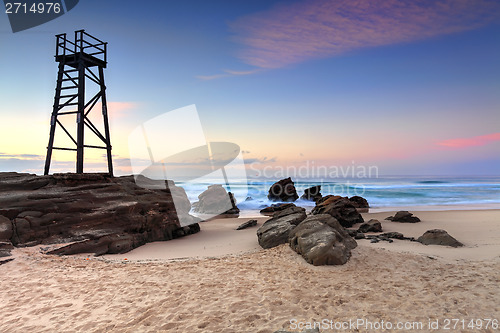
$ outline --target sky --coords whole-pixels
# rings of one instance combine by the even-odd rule
[[[376,166],[380,175],[500,175],[500,2],[491,0],[398,1],[394,0],[180,1],[143,2],[122,0],[83,0],[70,11],[57,19],[24,31],[12,33],[6,13],[0,14],[0,171],[43,173],[57,71],[54,35],[82,29],[108,43],[108,65],[105,72],[115,171],[117,175],[131,174],[129,136],[142,124],[169,111],[195,104],[207,142],[229,142],[239,145],[250,173],[260,169],[308,165],[325,166]],[[70,172],[75,171],[73,154],[55,152],[51,172]],[[85,171],[107,171],[102,151],[86,153]],[[174,146],[187,139],[182,131],[174,131],[176,138],[160,144]],[[56,141],[64,134],[56,132]]]

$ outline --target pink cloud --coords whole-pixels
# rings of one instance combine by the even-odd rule
[[[453,139],[442,141],[437,143],[437,145],[449,148],[455,148],[455,149],[471,147],[476,146],[482,146],[490,143],[496,141],[500,141],[500,133],[495,133],[486,135],[467,138],[461,138]]]
[[[132,110],[138,106],[138,104],[133,102],[118,102],[108,101],[107,104],[109,117],[116,118],[120,118],[124,116],[125,116],[128,111]],[[94,110],[101,110],[102,105],[99,101],[94,107],[94,108],[92,112],[94,112]]]
[[[276,6],[269,10],[240,18],[232,23],[231,27],[236,34],[236,40],[242,43],[245,47],[238,56],[247,63],[260,68],[277,68],[311,59],[336,56],[358,49],[420,40],[436,36],[474,29],[485,25],[500,17],[500,2],[492,0],[452,0],[430,1],[370,0],[313,0],[292,4],[286,3]]]

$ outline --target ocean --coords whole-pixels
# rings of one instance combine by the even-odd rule
[[[293,179],[299,196],[303,194],[304,189],[317,185],[322,185],[321,191],[322,195],[361,196],[368,200],[372,212],[402,209],[421,210],[479,209],[500,209],[500,176],[480,177],[462,177],[398,176],[395,177],[361,178],[351,179],[347,178],[329,179]],[[231,182],[228,189],[234,194],[241,212],[240,216],[258,216],[259,210],[274,203],[267,199],[268,189],[277,180],[250,179]],[[199,195],[211,184],[194,182],[182,183],[176,184],[184,188],[191,202],[197,201]],[[315,206],[313,202],[300,199],[294,202],[300,206],[310,209]]]

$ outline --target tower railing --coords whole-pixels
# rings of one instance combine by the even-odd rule
[[[67,39],[67,34],[65,33],[60,34],[56,35],[56,57],[63,56],[68,56],[80,53],[95,57],[107,63],[107,43],[85,32],[85,30],[76,30],[75,33],[75,43]]]

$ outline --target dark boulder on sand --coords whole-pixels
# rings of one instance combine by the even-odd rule
[[[385,218],[385,220],[389,220],[394,222],[409,223],[414,223],[422,221],[417,217],[407,211],[399,211],[393,216],[392,216]]]
[[[292,206],[284,210],[274,213],[273,217],[265,222],[257,231],[257,235],[260,246],[266,249],[274,247],[288,242],[290,232],[301,222],[306,218],[305,209],[300,207]]]
[[[71,254],[87,252],[99,255],[107,253],[123,253],[149,242],[167,240],[179,237],[199,231],[198,219],[188,214],[191,206],[184,190],[170,181],[153,181],[141,176],[136,179],[132,176],[118,177],[110,177],[104,174],[58,174],[47,176],[39,176],[31,174],[0,173],[0,237],[0,241],[9,242],[16,246],[28,246],[40,244],[49,244],[72,243],[69,245],[50,252],[56,254]]]
[[[306,189],[305,188],[304,193],[300,198],[304,200],[307,200],[316,202],[322,198],[322,194],[320,193],[321,189],[321,185],[317,185]]]
[[[290,238],[289,243],[291,248],[303,257],[307,262],[316,266],[321,265],[341,265],[346,263],[349,259],[351,255],[351,250],[357,246],[356,242],[340,224],[337,220],[330,215],[326,214],[318,214],[309,216],[298,225],[290,234]]]
[[[317,202],[315,207],[312,211],[312,214],[328,214],[335,218],[343,227],[348,228],[352,227],[355,223],[362,223],[364,222],[363,218],[356,208],[352,204],[347,198],[342,197],[338,196],[329,195],[324,197]]]
[[[382,232],[382,227],[381,222],[375,219],[372,219],[367,222],[365,222],[359,227],[357,232],[365,233],[368,232]]]
[[[246,222],[245,222],[238,226],[236,230],[242,230],[247,228],[252,227],[257,225],[257,220],[253,219]]]
[[[227,215],[233,215],[238,216],[240,211],[238,207],[236,206],[236,202],[233,194],[229,192],[229,194],[226,190],[222,185],[217,184],[215,185],[211,185],[203,192],[198,196],[199,201],[192,204],[194,211],[198,213],[204,214]]]
[[[440,229],[433,229],[427,231],[421,236],[416,240],[425,245],[439,245],[455,247],[460,247],[464,246],[463,244],[450,235],[444,230]]]
[[[290,177],[288,177],[277,182],[272,185],[269,190],[268,195],[268,199],[272,201],[278,201],[289,202],[296,201],[299,197],[297,193],[293,182]]]

